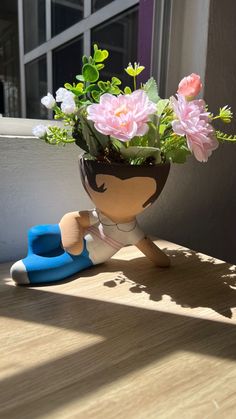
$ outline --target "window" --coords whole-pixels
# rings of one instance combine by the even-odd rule
[[[98,43],[101,48],[108,49],[111,55],[111,60],[107,62],[104,70],[101,74],[102,78],[107,79],[111,78],[112,75],[120,78],[128,86],[130,82],[130,77],[122,70],[127,66],[129,62],[137,61],[137,44],[138,22],[138,8],[135,7],[131,9],[92,29],[91,38],[93,43]]]
[[[0,115],[11,117],[20,117],[20,105],[19,60],[18,35],[17,12],[17,0],[13,1],[0,1],[0,17],[1,15],[0,24]]]
[[[35,60],[25,65],[25,70],[27,83],[26,84],[26,98],[27,118],[38,118],[42,119],[47,118],[47,111],[45,107],[41,106],[39,98],[47,94],[47,80],[46,57],[42,56]]]
[[[23,0],[23,17],[24,39],[24,51],[27,52],[33,49],[39,45],[46,41],[46,21],[45,4],[45,0]]]
[[[92,12],[94,12],[102,8],[112,2],[114,0],[92,0]]]
[[[0,12],[4,11],[9,17],[9,8],[14,6],[14,18],[7,26],[7,32],[0,21],[0,54],[3,58],[3,64],[0,59],[0,115],[33,118],[46,118],[50,116],[40,103],[40,98],[48,92],[54,92],[67,81],[74,82],[74,76],[80,72],[82,54],[91,54],[91,47],[93,43],[98,43],[102,48],[106,48],[110,51],[112,60],[108,60],[105,68],[101,75],[105,79],[115,75],[123,80],[126,85],[129,81],[122,69],[131,61],[137,60],[138,50],[138,18],[139,0],[85,0],[14,0],[8,1],[0,1]],[[17,22],[19,22],[19,38],[18,33]]]
[[[61,32],[83,19],[84,13],[84,9],[83,0],[52,0],[51,5],[51,18],[52,32],[52,36],[54,36]]]
[[[53,51],[53,91],[55,92],[59,87],[63,87],[66,82],[73,83],[75,80],[75,75],[80,73],[81,62],[83,51],[83,38],[79,37],[62,46],[58,48]]]

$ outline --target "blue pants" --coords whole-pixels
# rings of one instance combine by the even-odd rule
[[[85,240],[83,251],[80,255],[75,256],[65,251],[61,244],[61,232],[58,224],[54,224],[52,225],[39,225],[31,228],[28,233],[28,253],[27,257],[15,263],[11,269],[11,275],[15,282],[19,284],[25,284],[52,283],[64,279],[93,265],[93,264],[89,257]]]

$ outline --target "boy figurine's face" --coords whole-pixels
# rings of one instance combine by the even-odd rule
[[[92,200],[96,206],[102,213],[115,222],[128,222],[135,218],[139,214],[144,211],[143,205],[151,196],[155,194],[157,186],[156,181],[150,177],[134,177],[123,180],[114,176],[106,174],[98,174],[96,177],[96,181],[98,188],[104,184],[105,192],[96,192],[90,187],[86,178],[86,188]]]

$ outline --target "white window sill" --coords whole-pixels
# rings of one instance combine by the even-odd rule
[[[47,126],[50,125],[60,125],[60,122],[59,122],[52,120],[42,120],[32,119],[16,118],[0,117],[0,136],[9,137],[33,137],[32,130],[33,127],[40,124]]]

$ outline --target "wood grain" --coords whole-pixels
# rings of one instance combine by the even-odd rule
[[[158,240],[157,244],[171,257],[172,265],[169,269],[156,268],[134,247],[126,247],[116,254],[108,263],[89,269],[71,281],[62,282],[52,286],[16,287],[9,277],[9,264],[2,264],[0,270],[1,313],[0,324],[0,417],[9,419],[56,418],[171,418],[176,419],[235,418],[236,414],[236,267],[167,242]]]

